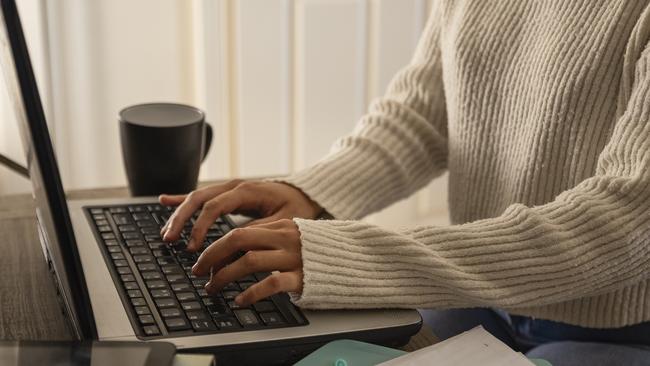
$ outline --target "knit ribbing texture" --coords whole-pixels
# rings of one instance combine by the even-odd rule
[[[499,307],[513,313],[589,327],[618,327],[650,320],[650,48],[650,9],[645,1],[602,0],[546,1],[527,0],[459,1],[437,1],[412,60],[392,81],[385,95],[373,103],[352,134],[337,141],[330,154],[318,163],[285,179],[323,206],[336,220],[295,220],[301,232],[305,290],[294,301],[304,308],[436,308]],[[448,169],[451,227],[427,226],[394,231],[357,220],[411,194]]]

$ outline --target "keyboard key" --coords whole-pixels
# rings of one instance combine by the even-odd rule
[[[154,300],[158,308],[165,308],[177,306],[177,304],[175,300],[171,298],[159,298],[161,299],[156,299]]]
[[[235,300],[233,299],[241,293],[238,291],[225,291],[221,294],[223,294],[224,299],[229,300]]]
[[[136,224],[137,226],[142,228],[147,227],[152,227],[159,228],[158,224],[152,219],[148,219],[150,220],[144,220],[136,221]]]
[[[136,212],[138,213],[133,213],[132,217],[133,215],[134,220],[138,221],[145,220],[150,220],[152,219],[151,215],[147,212]]]
[[[204,288],[207,283],[208,279],[204,278],[199,278],[201,279],[196,279],[192,280],[192,283],[195,288]]]
[[[186,313],[187,316],[190,321],[195,320],[201,320],[208,319],[208,317],[205,312],[201,311],[191,311]]]
[[[183,272],[179,266],[177,265],[166,265],[161,267],[162,271],[165,275],[176,274],[182,274]]]
[[[149,255],[136,255],[138,256],[133,256],[133,260],[137,263],[143,263],[152,262],[153,260],[153,256]]]
[[[114,234],[112,233],[102,233],[101,236],[105,241],[112,240],[116,240],[116,238]]]
[[[111,253],[111,257],[114,261],[115,260],[125,259],[124,255],[121,253]]]
[[[148,254],[149,252],[149,251],[146,247],[142,246],[138,246],[134,247],[131,247],[129,250],[132,255],[139,255]]]
[[[114,263],[116,267],[126,267],[128,266],[128,262],[125,260],[114,260]]]
[[[199,332],[212,331],[217,330],[217,328],[211,320],[194,320],[190,322],[194,331]]]
[[[106,246],[112,247],[115,246],[119,246],[119,243],[115,240],[105,240],[104,242]]]
[[[204,297],[206,298],[202,298],[202,301],[205,306],[209,306],[214,305],[214,301],[213,298],[209,297]]]
[[[158,257],[170,256],[171,255],[170,251],[166,248],[164,249],[157,249],[152,251],[153,256]]]
[[[190,327],[188,323],[185,319],[181,318],[167,318],[169,319],[165,319],[165,323],[168,329],[172,331],[175,331],[189,329]]]
[[[151,326],[147,326],[143,327],[143,332],[144,330],[145,335],[149,336],[153,336],[161,334],[157,326],[153,325],[149,325]]]
[[[219,329],[224,330],[231,330],[240,328],[240,326],[236,319],[231,317],[227,317],[227,318],[216,319],[215,322],[219,328]]]
[[[117,272],[122,275],[125,274],[131,274],[132,272],[130,268],[128,267],[119,267],[118,269],[117,267]]]
[[[253,304],[253,308],[258,312],[262,313],[263,312],[271,312],[276,311],[276,308],[274,304],[270,301],[262,301],[257,303]]]
[[[108,249],[109,253],[121,253],[122,251],[120,247],[118,246],[109,246]]]
[[[196,290],[198,295],[201,297],[208,297],[210,296],[205,288],[201,288]]]
[[[147,288],[151,289],[152,290],[159,289],[163,289],[167,288],[167,284],[165,281],[161,280],[148,280],[150,281],[146,281]]]
[[[126,240],[140,239],[140,234],[136,232],[124,232],[123,234],[122,232],[122,237]]]
[[[136,309],[135,310],[138,315],[146,315],[150,314],[150,311],[148,307],[144,306],[138,306],[134,308]]]
[[[176,262],[173,257],[160,257],[156,259],[159,265],[163,266],[165,265],[176,264]]]
[[[181,311],[177,308],[165,308],[160,310],[161,316],[165,318],[174,317],[178,317],[182,316],[182,315]]]
[[[189,311],[200,310],[202,309],[200,304],[198,302],[194,301],[192,302],[187,302],[181,303],[181,305],[184,311]]]
[[[122,281],[125,282],[136,281],[134,276],[131,274],[120,275]],[[123,268],[122,266],[121,268]]]
[[[163,206],[157,205],[148,205],[147,208],[150,212],[158,212],[164,210]]]
[[[91,208],[90,210],[91,214],[103,214],[103,209],[101,208]]]
[[[115,214],[113,215],[112,215],[114,220],[117,225],[123,225],[130,224],[132,223],[131,216],[128,214]]]
[[[159,233],[160,229],[157,225],[156,226],[152,226],[146,227],[141,228],[140,232],[143,234],[148,235],[153,235],[157,233]]]
[[[135,307],[146,306],[147,304],[144,298],[131,298],[131,304]]]
[[[129,211],[133,213],[138,212],[147,212],[147,210],[146,206],[130,206],[128,209]]]
[[[286,323],[284,321],[278,313],[274,312],[269,312],[271,313],[261,313],[260,316],[264,324],[271,326],[274,325],[278,325]]]
[[[158,272],[150,271],[146,271],[148,272],[141,272],[141,274],[144,280],[155,280],[162,279],[162,275]]]
[[[166,276],[167,280],[170,284],[179,283],[188,283],[187,277],[185,275],[179,274],[172,274]]]
[[[110,226],[106,225],[99,225],[98,227],[98,231],[101,233],[107,233],[112,232],[112,228]]]
[[[155,233],[157,234],[150,234],[144,235],[146,241],[158,241],[162,240],[159,233]]]
[[[130,298],[133,298],[142,297],[142,295],[141,291],[136,289],[137,290],[128,290],[127,293]]]
[[[162,298],[171,297],[172,295],[169,289],[158,289],[156,290],[151,290],[150,292],[152,297],[155,298]]]
[[[153,250],[160,249],[164,249],[168,248],[168,245],[166,243],[156,241],[158,242],[149,242],[148,244],[149,248]]]
[[[190,285],[190,284],[186,282],[185,283],[179,282],[181,283],[175,283],[171,284],[172,290],[175,292],[190,291],[193,289]]]
[[[234,311],[235,316],[236,316],[239,321],[244,327],[248,327],[255,326],[259,324],[259,322],[255,314],[252,310],[246,309],[242,309],[244,310],[238,310]]]
[[[207,310],[212,316],[216,318],[224,316],[229,315],[231,314],[231,310],[224,304],[223,303],[219,303],[217,299],[213,299],[214,303],[213,305],[207,306]]]
[[[197,298],[195,294],[191,292],[181,292],[176,294],[178,300],[182,302],[185,301],[192,300],[196,300]]]
[[[144,325],[154,324],[155,323],[154,319],[152,315],[140,315],[139,318],[140,323]]]
[[[125,244],[126,242],[127,247],[136,247],[143,246],[145,245],[144,241],[137,239],[132,239],[130,240],[126,240]]]
[[[153,271],[157,270],[157,266],[155,264],[151,263],[141,263],[137,265],[138,269],[142,272],[147,271]]]
[[[241,309],[244,307],[242,307],[236,303],[232,300],[227,302],[229,308],[233,310]]]
[[[134,225],[128,224],[130,225],[119,225],[118,228],[120,232],[133,232],[137,231],[137,227]]]
[[[125,282],[124,285],[125,289],[128,290],[139,290],[139,287],[137,283],[135,282]]]
[[[109,212],[114,213],[123,213],[127,212],[126,208],[122,207],[110,207],[109,210]]]

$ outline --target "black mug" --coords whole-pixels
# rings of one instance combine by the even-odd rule
[[[135,196],[152,196],[164,193],[175,194],[187,193],[196,189],[200,165],[205,158],[212,142],[212,128],[205,120],[205,114],[199,109],[186,105],[170,103],[150,103],[135,105],[122,109],[119,113],[120,134],[124,164],[131,194]]]

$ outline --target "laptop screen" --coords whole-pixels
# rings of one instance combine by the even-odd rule
[[[14,0],[0,0],[2,21],[0,29],[0,60],[7,90],[21,134],[33,190],[40,239],[43,250],[60,292],[64,307],[76,335],[80,339],[92,339],[97,337],[91,306],[66,202],[61,180],[28,52],[16,5]]]

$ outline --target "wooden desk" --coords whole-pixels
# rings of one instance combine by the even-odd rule
[[[38,239],[33,203],[30,195],[13,195],[11,196],[0,196],[0,235],[3,252],[0,258],[0,332],[0,340],[70,340],[72,336],[58,304],[52,282],[49,276]],[[84,190],[68,192],[69,199],[120,197],[128,196],[128,191],[124,188]],[[436,338],[426,326],[403,348],[410,351],[424,347],[436,342]]]

